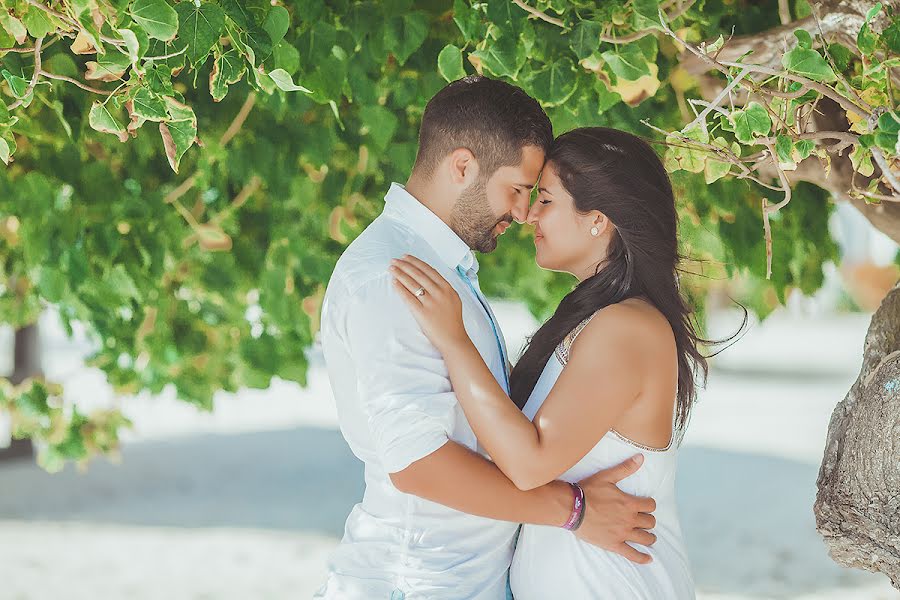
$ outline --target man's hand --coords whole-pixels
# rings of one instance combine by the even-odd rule
[[[656,508],[656,502],[651,498],[643,498],[629,495],[619,489],[616,484],[638,470],[643,462],[643,455],[637,455],[620,464],[597,473],[578,483],[584,491],[586,503],[586,510],[583,523],[575,532],[577,537],[593,545],[619,554],[636,563],[647,564],[653,560],[650,556],[640,552],[625,542],[630,542],[648,546],[656,542],[656,536],[648,531],[654,527],[657,519],[651,514]]]

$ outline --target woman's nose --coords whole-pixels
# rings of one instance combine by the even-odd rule
[[[535,204],[531,206],[528,212],[525,222],[532,225],[536,224],[538,220],[538,202],[535,202]]]

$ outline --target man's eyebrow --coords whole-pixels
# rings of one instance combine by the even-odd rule
[[[515,186],[519,187],[523,187],[528,189],[532,189],[535,187],[536,183],[516,183]]]

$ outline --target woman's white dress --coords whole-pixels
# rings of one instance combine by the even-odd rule
[[[510,572],[510,584],[515,600],[546,600],[557,599],[588,600],[615,599],[678,600],[695,598],[694,588],[677,513],[675,490],[676,463],[678,450],[674,432],[669,447],[662,449],[648,448],[629,440],[611,430],[575,465],[558,478],[566,481],[577,482],[599,471],[613,466],[638,453],[643,454],[645,460],[639,471],[618,483],[620,489],[633,495],[654,498],[657,502],[655,534],[658,542],[649,547],[634,545],[638,550],[652,555],[653,562],[646,565],[635,564],[620,555],[583,543],[573,533],[560,528],[526,524],[522,526]],[[589,321],[590,316],[569,334],[549,360],[523,410],[529,419],[533,418],[552,388],[568,360],[568,351],[575,338]],[[588,497],[587,510],[592,510]]]

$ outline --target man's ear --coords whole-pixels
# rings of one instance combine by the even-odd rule
[[[468,148],[458,148],[451,153],[448,158],[450,170],[451,181],[455,184],[466,187],[478,179],[479,171],[479,165],[477,160]]]

